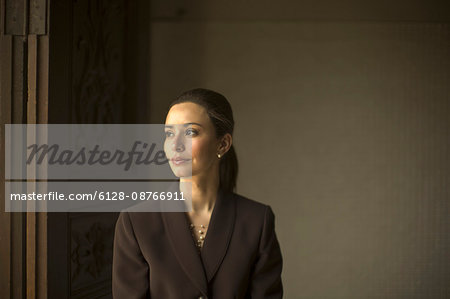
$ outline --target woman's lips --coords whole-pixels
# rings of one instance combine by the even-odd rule
[[[190,159],[185,159],[178,158],[174,159],[171,159],[172,163],[176,165],[180,165],[190,161]]]

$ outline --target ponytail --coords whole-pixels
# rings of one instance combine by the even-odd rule
[[[238,162],[236,153],[233,144],[230,148],[224,155],[220,162],[220,167],[219,174],[220,182],[219,189],[230,192],[234,192],[236,187],[238,170]]]

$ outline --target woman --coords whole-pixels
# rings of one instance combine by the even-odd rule
[[[112,285],[114,298],[160,298],[164,299],[187,298],[282,298],[283,288],[281,279],[282,257],[274,226],[274,215],[271,207],[234,193],[237,174],[237,159],[232,143],[234,124],[231,106],[222,94],[206,89],[193,89],[182,94],[172,103],[166,118],[166,129],[165,151],[171,167],[182,183],[187,182],[192,183],[192,193],[188,196],[192,201],[192,212],[142,213],[122,212],[117,221],[114,240],[113,275]],[[183,168],[190,166],[189,176],[183,176]]]

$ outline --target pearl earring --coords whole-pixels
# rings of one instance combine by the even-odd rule
[[[220,160],[221,156],[219,152],[217,155]]]

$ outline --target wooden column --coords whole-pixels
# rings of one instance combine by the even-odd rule
[[[5,213],[5,205],[4,190],[5,185],[4,158],[5,147],[11,145],[5,144],[5,130],[4,124],[37,123],[47,123],[48,119],[48,29],[48,4],[46,0],[1,0],[0,41],[0,120],[1,124],[0,133],[1,142],[0,155],[0,245],[0,298],[47,298],[47,213]]]

